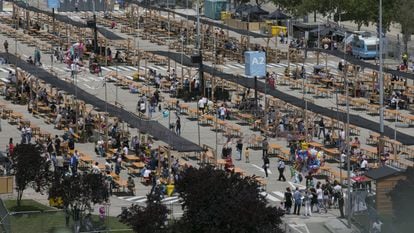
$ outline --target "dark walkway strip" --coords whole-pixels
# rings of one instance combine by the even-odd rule
[[[184,152],[201,151],[202,148],[190,141],[177,135],[166,127],[155,121],[149,121],[141,119],[133,113],[108,103],[107,104],[108,113],[117,117],[126,122],[132,127],[136,128],[143,132],[147,133],[164,142],[172,146],[174,150]],[[43,69],[29,64],[12,54],[8,54],[10,64],[17,64],[18,67],[36,77],[67,93],[74,95],[75,91],[74,85],[64,81],[49,73]],[[88,93],[80,88],[77,88],[77,98],[84,101],[87,103],[99,108],[100,112],[105,110],[106,102]],[[6,57],[7,55],[3,53],[0,53],[0,57]]]
[[[210,66],[204,65],[203,70],[207,73],[241,85],[249,88],[254,89],[254,80],[252,79],[240,77],[234,75],[221,72],[215,69]],[[333,111],[332,109],[327,108],[308,102],[308,110],[324,116],[336,119],[337,117],[341,120],[346,120],[346,113]],[[268,94],[300,108],[305,109],[305,101],[292,95],[287,94],[278,90],[271,90],[267,89]],[[370,130],[375,132],[379,132],[379,123],[375,122],[354,114],[350,114],[350,123],[353,125]],[[413,135],[408,135],[397,131],[397,140],[406,145],[414,145],[414,139]],[[153,53],[168,57],[179,63],[181,62],[181,55],[180,53],[161,51],[153,51]],[[394,138],[394,129],[386,126],[384,128],[384,135],[391,138]],[[183,58],[183,65],[190,66],[196,66],[191,63],[190,58],[184,55]],[[258,82],[258,91],[259,91],[264,93],[265,87],[264,82]]]

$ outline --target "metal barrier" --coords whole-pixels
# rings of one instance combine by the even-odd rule
[[[2,232],[9,233],[11,232],[10,217],[9,213],[7,209],[4,204],[3,200],[1,198],[0,201],[0,215],[1,219],[0,222],[0,226],[2,230]]]

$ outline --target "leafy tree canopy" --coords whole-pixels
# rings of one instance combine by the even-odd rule
[[[37,144],[18,144],[15,149],[12,158],[12,168],[14,172],[15,177],[16,189],[18,193],[17,198],[17,203],[20,207],[20,202],[22,198],[23,192],[27,187],[31,187],[37,192],[42,192],[46,190],[52,178],[52,172],[50,169],[51,164],[44,155],[41,146]]]
[[[165,225],[166,222],[168,210],[165,205],[161,204],[160,194],[158,189],[155,193],[147,195],[147,206],[140,206],[135,204],[128,208],[123,211],[118,217],[121,222],[126,224],[132,227],[135,232],[144,233],[159,233],[168,231]]]
[[[98,174],[82,174],[71,176],[72,175],[64,176],[56,176],[49,190],[49,198],[61,198],[65,207],[66,208],[70,209],[73,216],[75,220],[82,217],[85,211],[91,209],[92,205],[108,201],[108,189],[106,183],[106,179],[104,175]]]
[[[176,223],[180,226],[181,232],[230,232],[247,233],[264,232],[268,233],[277,232],[283,232],[279,227],[283,213],[277,208],[268,206],[267,200],[261,195],[258,183],[251,177],[241,178],[239,175],[226,173],[225,171],[215,169],[210,167],[196,169],[192,167],[184,171],[176,184],[176,189],[183,201],[183,205],[184,213],[182,218]]]

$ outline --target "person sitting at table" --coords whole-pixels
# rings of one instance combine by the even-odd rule
[[[359,139],[357,138],[359,137],[355,137],[353,141],[352,140],[352,145],[350,145],[354,148],[359,148],[361,144]]]

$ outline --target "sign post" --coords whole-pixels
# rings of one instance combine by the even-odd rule
[[[255,100],[255,109],[257,115],[258,109],[257,86],[257,78],[262,77],[266,77],[266,56],[265,52],[253,51],[247,51],[244,53],[245,57],[245,74],[247,78],[254,78]]]
[[[58,9],[60,6],[60,1],[58,0],[47,0],[47,4],[48,8],[51,8],[52,10],[52,32],[55,33],[55,9]]]
[[[266,56],[265,52],[253,51],[247,51],[244,53],[245,59],[245,74],[248,78],[261,77],[265,77],[266,75]]]

